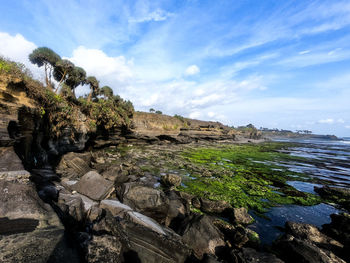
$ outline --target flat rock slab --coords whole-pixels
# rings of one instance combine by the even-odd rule
[[[80,193],[81,194],[86,196],[94,200],[99,201],[104,199],[107,195],[111,193],[113,189],[114,183],[103,178],[101,175],[94,171],[90,171],[83,176],[79,182],[74,185],[73,189]]]
[[[102,200],[100,203],[100,208],[109,210],[112,214],[114,216],[118,216],[123,217],[126,212],[131,211],[132,211],[132,207],[131,209],[128,205],[123,204],[117,200],[113,200],[105,199],[107,200]]]

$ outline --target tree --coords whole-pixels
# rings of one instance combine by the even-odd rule
[[[65,82],[66,85],[70,87],[72,91],[74,96],[75,96],[75,88],[79,86],[80,85],[84,85],[86,82],[86,73],[84,69],[80,67],[74,67],[72,71],[70,73],[68,77]]]
[[[88,101],[90,101],[93,99],[91,98],[96,98],[99,93],[99,83],[95,76],[88,76],[86,80],[86,84],[90,85],[90,92],[88,96]]]
[[[30,59],[31,63],[35,64],[39,67],[40,67],[44,66],[45,72],[45,76],[46,86],[48,87],[52,87],[51,84],[52,72],[54,68],[54,67],[59,60],[61,60],[60,56],[57,54],[52,50],[46,47],[40,47],[36,49],[29,55],[29,61]]]
[[[109,99],[113,98],[113,91],[109,86],[105,86],[101,88],[100,91],[100,95],[103,95],[105,99]]]
[[[155,109],[151,108],[149,110],[150,113],[154,113],[155,111]]]
[[[154,112],[157,114],[162,114],[162,112],[158,110]]]
[[[56,62],[53,73],[54,78],[58,83],[57,89],[62,85],[73,71],[75,67],[75,65],[70,61],[66,59],[64,59]]]

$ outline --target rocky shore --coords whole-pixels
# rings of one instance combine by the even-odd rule
[[[26,96],[20,80],[2,78],[0,86],[1,93],[0,102],[1,119],[0,126],[0,262],[167,262],[344,262],[349,261],[350,218],[348,214],[332,215],[332,222],[319,230],[312,225],[288,222],[285,227],[285,234],[270,248],[260,247],[258,235],[247,227],[253,220],[245,207],[236,207],[224,200],[213,200],[181,191],[182,182],[189,176],[175,169],[186,165],[176,158],[178,152],[195,147],[216,143],[259,142],[259,133],[238,134],[222,124],[181,119],[177,121],[166,116],[140,113],[135,115],[134,124],[131,130],[117,132],[108,135],[87,133],[85,118],[82,113],[75,130],[67,130],[59,138],[53,139],[48,134],[35,102]],[[319,189],[320,195],[341,205],[348,210],[349,191],[332,188]],[[203,176],[211,177],[210,171],[190,166]]]

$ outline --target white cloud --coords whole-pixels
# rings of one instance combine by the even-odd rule
[[[350,129],[350,125],[346,125],[345,127],[346,129]]]
[[[189,76],[198,74],[200,71],[199,67],[196,65],[192,65],[188,67],[187,67],[185,71],[185,75]]]
[[[305,54],[310,53],[310,50],[303,50],[305,51],[300,51],[299,54],[301,55]]]
[[[200,118],[201,116],[201,112],[197,111],[193,111],[195,112],[191,112],[189,115],[189,118],[196,119]]]
[[[123,90],[129,83],[133,77],[132,68],[133,64],[132,60],[128,60],[123,56],[111,57],[102,51],[97,49],[89,49],[83,46],[80,46],[73,51],[73,56],[69,59],[76,65],[81,67],[85,69],[88,75],[92,75],[101,81],[101,85],[108,85],[115,89],[119,89]]]
[[[337,120],[337,123],[342,123],[342,124],[346,122],[344,120],[340,118],[340,119]]]
[[[31,63],[28,58],[29,54],[37,47],[34,43],[27,40],[20,34],[17,34],[13,36],[5,32],[0,32],[0,55],[13,61],[22,63],[33,73],[36,78],[42,79],[43,71],[36,66]]]
[[[128,19],[129,23],[140,23],[152,21],[157,21],[155,22],[163,21],[167,20],[170,17],[174,16],[174,14],[166,11],[159,8],[158,8],[152,12],[147,13],[142,15],[138,17],[132,17]]]
[[[318,121],[318,123],[323,124],[333,124],[335,122],[334,119],[330,118],[326,119],[322,119]]]

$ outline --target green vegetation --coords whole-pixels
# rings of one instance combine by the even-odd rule
[[[287,180],[300,180],[305,181],[310,180],[306,175],[292,172],[279,164],[286,160],[297,160],[301,157],[295,157],[279,152],[286,145],[282,143],[266,143],[258,145],[245,145],[225,146],[214,148],[202,148],[185,151],[182,156],[193,165],[190,166],[192,179],[190,178],[184,181],[184,185],[180,190],[193,194],[199,197],[204,197],[213,200],[225,200],[231,203],[235,207],[245,207],[253,209],[260,213],[265,212],[267,208],[280,204],[288,204],[311,205],[319,203],[319,197],[312,194],[301,192],[286,183]]]
[[[99,90],[99,81],[93,76],[86,78],[86,74],[85,70],[79,67],[75,67],[69,60],[63,60],[55,52],[48,48],[43,47],[34,50],[29,57],[30,61],[40,67],[44,65],[46,87],[32,78],[30,73],[23,64],[13,62],[0,57],[0,74],[12,78],[17,78],[16,82],[20,81],[28,96],[37,102],[38,112],[41,118],[45,120],[51,136],[58,137],[69,127],[74,138],[74,131],[78,129],[82,124],[82,118],[86,120],[88,132],[94,132],[98,129],[107,132],[112,132],[117,129],[123,129],[129,127],[134,110],[132,103],[129,101],[124,101],[119,95],[113,95],[113,91],[108,85]],[[75,88],[85,84],[90,84],[90,92],[87,98],[81,98],[77,99],[74,92]],[[57,81],[58,85],[54,92],[51,77]]]

